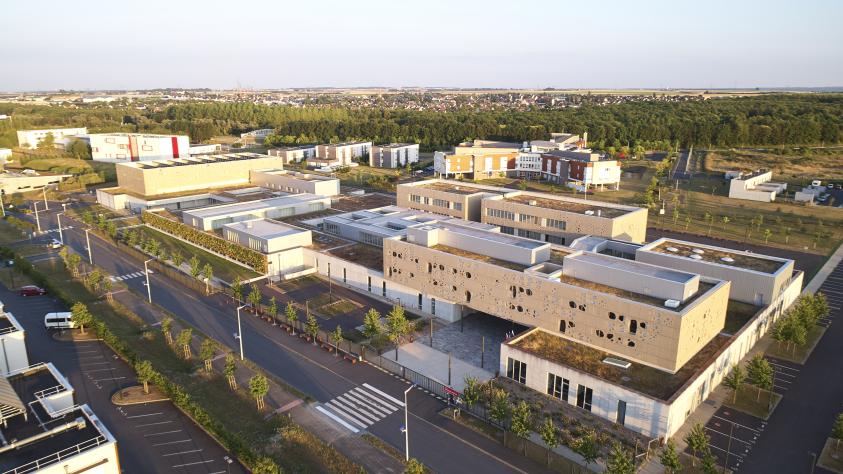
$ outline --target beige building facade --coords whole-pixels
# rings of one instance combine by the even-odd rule
[[[254,185],[266,188],[275,191],[279,191],[289,193],[306,193],[327,196],[335,196],[340,194],[340,179],[314,174],[297,172],[292,170],[274,169],[250,170],[250,183]]]

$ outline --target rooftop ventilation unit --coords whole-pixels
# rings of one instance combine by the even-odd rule
[[[528,203],[530,206],[535,206],[537,205],[537,201],[535,200],[529,200]]]
[[[728,257],[723,257],[720,259],[724,262],[729,263],[733,263],[734,261],[734,259],[730,257],[726,256]]]
[[[696,254],[691,254],[688,256],[692,259],[697,260],[702,260],[702,257],[700,255]]]
[[[678,252],[678,249],[675,247],[667,247],[666,250],[673,253]]]
[[[664,306],[666,307],[675,309],[679,307],[681,303],[679,300],[671,299],[669,299],[665,301]]]
[[[603,363],[624,369],[631,367],[631,362],[624,360],[616,358],[610,357],[606,357],[603,361]]]
[[[696,248],[691,251],[696,254],[701,254],[699,255],[706,253],[701,249]]]
[[[587,215],[591,216],[594,215],[595,212],[592,210],[588,210],[584,211],[584,214]]]

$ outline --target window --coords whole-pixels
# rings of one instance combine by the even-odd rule
[[[566,228],[566,222],[561,220],[553,219],[546,219],[545,227],[551,227],[556,229],[565,230]]]
[[[577,306],[577,304],[573,301],[569,301],[569,306],[572,308],[576,308]]]
[[[618,400],[617,412],[616,423],[622,426],[625,424],[626,402],[622,400]]]
[[[568,380],[551,373],[548,374],[547,394],[559,399],[566,401],[568,400],[569,382]]]
[[[372,281],[371,277],[368,277],[368,282],[367,288],[368,286],[368,291],[371,292],[372,290]]]
[[[586,410],[591,411],[592,403],[592,389],[587,387],[583,385],[578,385],[577,396],[577,406]]]
[[[347,283],[347,272],[346,268],[343,268],[343,283]]]
[[[465,298],[467,303],[470,303],[471,301],[471,293],[470,291],[466,291],[465,294]]]
[[[462,203],[456,202],[453,203],[453,208],[456,210],[461,211],[463,210],[463,206]]]
[[[563,237],[547,234],[545,236],[545,241],[549,243],[560,245],[565,245],[565,238]]]
[[[449,206],[450,202],[449,201],[441,199],[435,199],[437,198],[433,199],[433,205],[437,207],[447,208],[451,207]]]
[[[423,297],[423,296],[420,292],[418,295],[418,309],[420,310],[422,309]]]
[[[431,314],[435,315],[436,313],[436,302],[435,298],[431,298]]]
[[[363,243],[379,247],[382,247],[383,245],[382,237],[371,234],[364,232],[359,232],[360,241]]]
[[[565,333],[566,329],[566,321],[564,320],[560,320],[559,327],[559,332],[564,333]]]
[[[382,296],[385,297],[387,296],[386,282],[385,280],[382,284]]]
[[[635,320],[630,320],[630,322],[629,329],[631,334],[636,334],[637,332],[637,321]]]
[[[322,202],[318,202],[314,203],[309,203],[308,208],[308,212],[315,212],[324,210],[324,203]]]
[[[616,314],[614,312],[610,312],[609,311],[608,316],[610,320],[615,320],[616,318]]]
[[[522,223],[526,222],[533,225],[539,225],[540,221],[539,217],[527,214],[519,214],[519,222],[523,222]]]
[[[541,238],[541,234],[537,232],[522,229],[518,229],[518,234],[519,236],[535,240],[540,240]]]
[[[420,195],[414,195],[410,194],[409,197],[410,201],[414,203],[418,203],[420,204],[422,200]]]
[[[333,234],[339,234],[339,227],[337,224],[333,223],[325,223],[324,228],[325,232]]]
[[[516,230],[512,227],[508,226],[500,226],[500,232],[505,234],[514,235]]]
[[[491,217],[495,217],[503,219],[515,221],[515,215],[513,212],[490,208],[487,211],[487,215]]]
[[[520,383],[525,384],[526,380],[526,374],[527,368],[526,364],[522,362],[509,357],[507,360],[507,377]]]

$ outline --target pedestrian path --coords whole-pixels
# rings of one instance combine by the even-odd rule
[[[145,275],[145,273],[141,271],[136,271],[138,272],[134,272],[118,276],[109,276],[109,278],[112,282],[128,280],[129,279],[141,277]],[[155,273],[151,270],[148,270],[150,274]]]
[[[51,229],[47,229],[43,232],[48,233],[58,233],[60,229],[56,228],[49,228]],[[69,230],[75,228],[72,226],[65,226],[60,230],[64,231]]]
[[[322,405],[317,407],[317,410],[346,428],[355,433],[376,423],[402,408],[404,403],[368,384],[365,384],[361,387],[356,387]]]

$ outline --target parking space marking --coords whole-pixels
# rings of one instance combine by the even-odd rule
[[[110,367],[108,368],[99,369],[89,370],[84,370],[83,368],[83,373],[88,374],[98,372],[107,371],[111,371],[116,369]]]
[[[726,418],[721,417],[716,414],[712,416],[714,417],[733,424],[738,427],[745,428],[752,431],[756,433],[761,433],[761,431],[733,421]]]
[[[157,413],[140,414],[140,415],[127,416],[128,419],[141,418],[139,417],[155,416],[164,414],[161,412],[155,412]]]
[[[174,453],[162,454],[162,457],[166,457],[184,454],[199,452],[203,451],[203,449],[193,449],[195,450],[190,450],[178,452]]]
[[[168,431],[159,433],[145,434],[144,437],[149,437],[163,435],[177,433],[184,431],[182,430],[175,430],[171,431]]]
[[[183,443],[187,442],[191,442],[194,440],[190,439],[185,439],[183,440],[179,440],[175,441],[167,442],[152,444],[153,447],[163,446],[167,445]]]
[[[136,424],[135,428],[139,428],[151,426],[173,423],[172,419],[171,421],[166,421],[137,425]]]
[[[191,463],[188,463],[170,466],[173,468],[177,468],[191,466],[195,465],[211,463],[215,461],[213,460],[205,460],[203,461],[199,461]]]
[[[127,377],[113,377],[113,378],[97,379],[91,381],[96,382],[108,381],[125,379]]]

